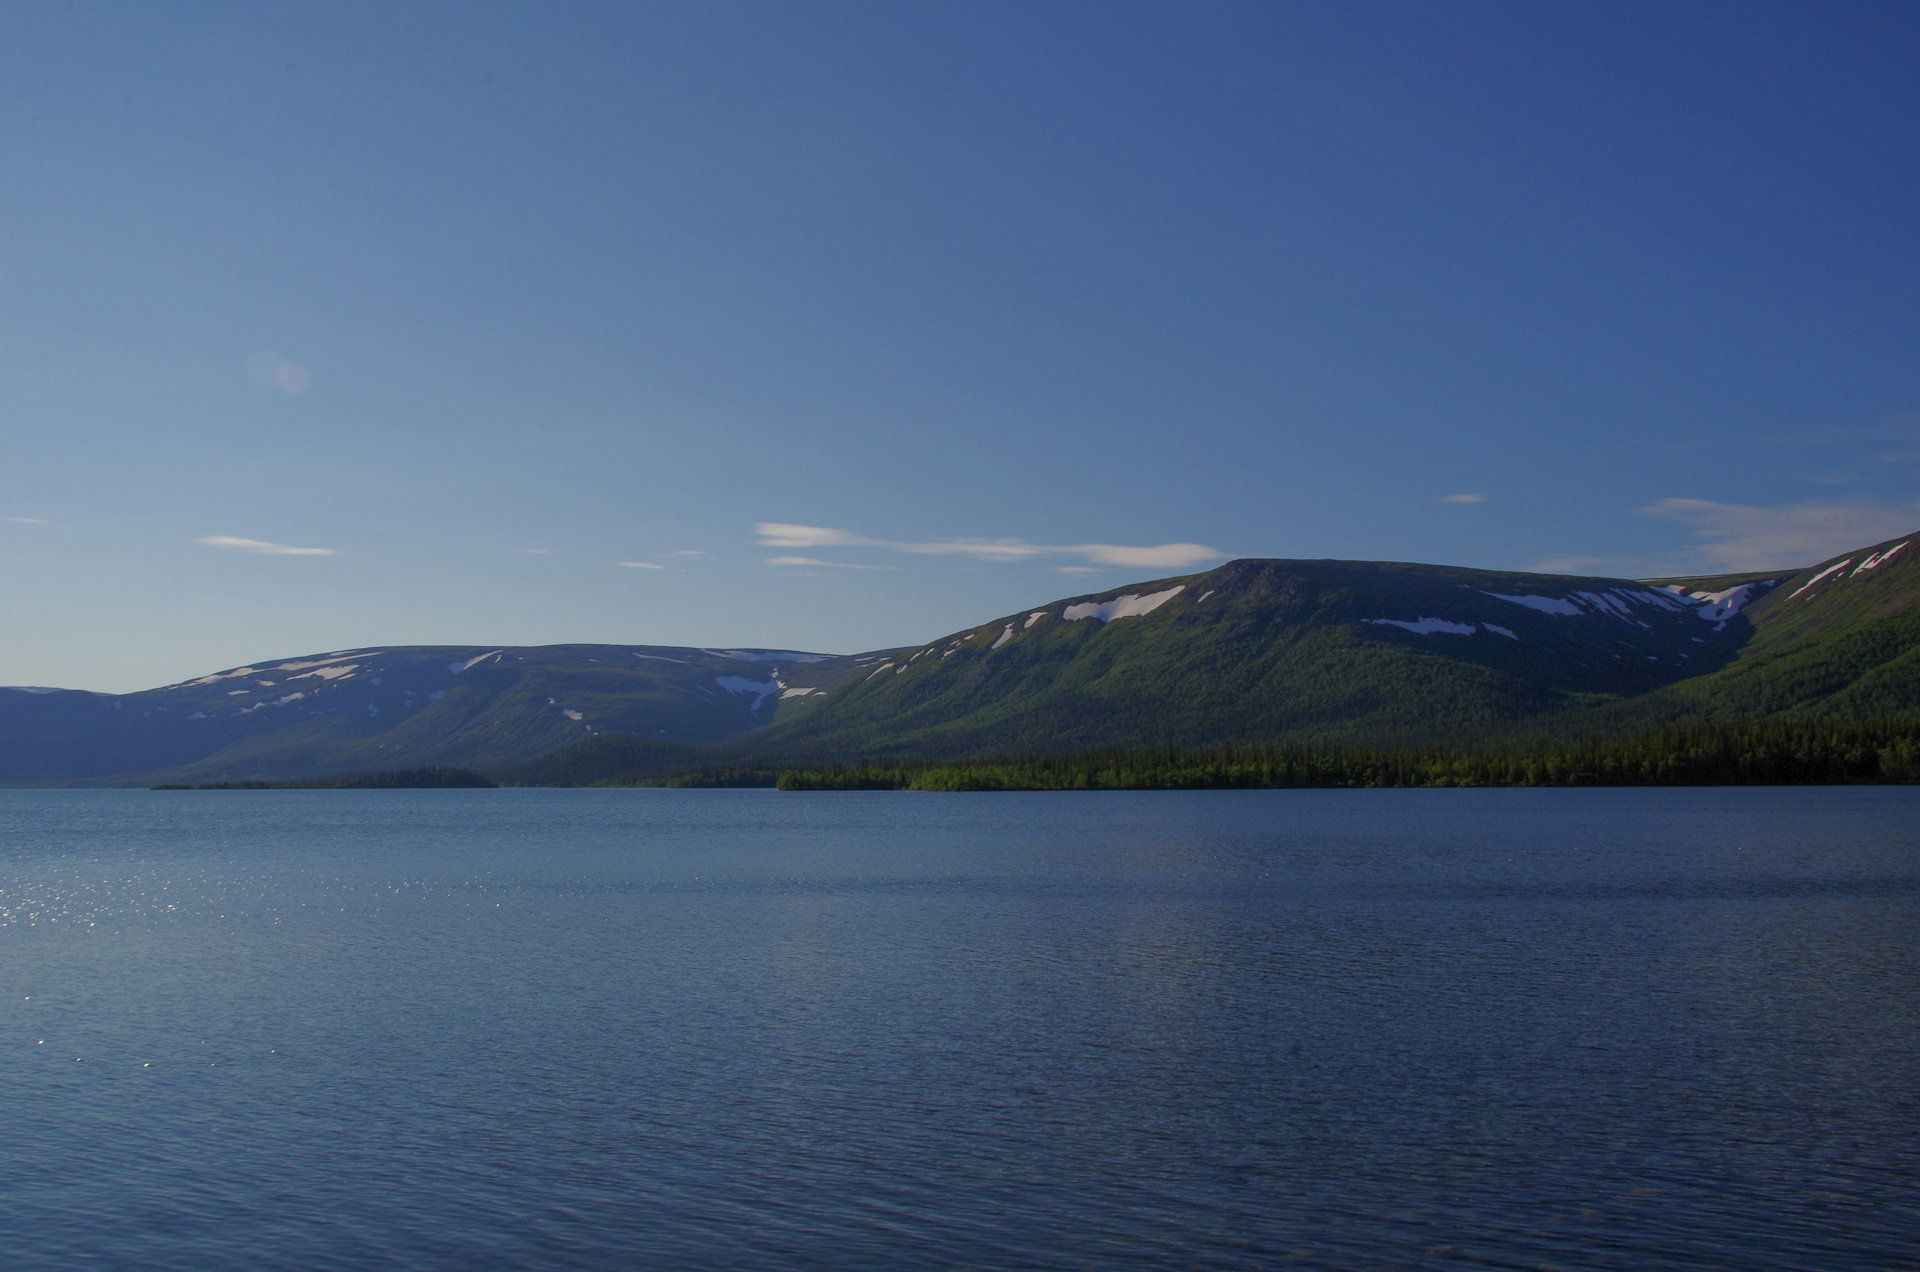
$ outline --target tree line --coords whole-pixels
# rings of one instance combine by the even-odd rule
[[[906,790],[939,791],[1746,785],[1913,783],[1920,780],[1920,720],[1853,723],[1744,722],[1671,726],[1622,739],[1586,741],[1519,752],[1486,751],[1329,749],[1304,746],[1108,750],[941,761],[885,760],[829,766],[683,773],[659,783],[679,786],[776,785],[782,790]]]

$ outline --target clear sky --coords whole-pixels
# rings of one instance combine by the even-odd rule
[[[1920,4],[1888,3],[1087,2],[265,3],[17,0],[0,11],[0,682],[129,691],[264,657],[376,644],[597,642],[773,646],[843,652],[925,640],[1027,605],[1245,556],[1387,559],[1626,575],[1787,566],[1920,527]]]

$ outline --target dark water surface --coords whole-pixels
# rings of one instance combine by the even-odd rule
[[[1915,1151],[1920,1109],[1920,787],[1749,790],[1226,792],[954,795],[659,791],[0,791],[0,1267],[42,1268],[1229,1269],[1920,1269]]]

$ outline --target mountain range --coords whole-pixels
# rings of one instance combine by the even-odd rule
[[[1496,746],[1725,718],[1865,719],[1920,710],[1920,553],[1908,536],[1798,570],[1650,580],[1516,573],[1408,563],[1241,559],[1214,569],[1048,602],[910,647],[844,655],[785,650],[602,645],[375,647],[268,660],[125,696],[38,688],[0,689],[0,783],[105,785],[311,777],[430,765],[459,765],[507,775],[568,747],[647,749],[657,763],[827,761],[890,756],[944,757],[1093,748],[1301,743],[1367,747]]]
[[[17,784],[189,782],[328,775],[441,764],[491,769],[522,762],[597,734],[623,734],[686,748],[714,744],[772,723],[784,704],[826,694],[865,668],[885,660],[888,651],[845,657],[796,651],[580,644],[530,647],[424,646],[348,649],[257,662],[160,688],[122,695],[35,688],[0,689],[0,781]]]

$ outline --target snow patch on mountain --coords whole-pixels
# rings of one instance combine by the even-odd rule
[[[748,710],[757,710],[766,697],[778,691],[782,687],[777,680],[756,681],[738,676],[716,677],[714,684],[731,694],[754,694],[754,701]]]
[[[1833,575],[1846,569],[1853,561],[1849,558],[1822,571],[1793,592],[1788,595],[1787,599],[1793,599]]]
[[[167,686],[167,688],[174,688],[197,687],[214,683],[220,680],[240,676],[257,674],[262,669],[249,666],[213,674],[173,686]]]
[[[1854,570],[1850,576],[1856,576],[1862,572],[1876,568],[1908,546],[1911,540],[1901,542],[1901,543],[1880,553],[1873,554]]]
[[[1610,592],[1577,592],[1571,599],[1601,613],[1624,620],[1633,621],[1634,617],[1627,603]]]
[[[1765,589],[1773,585],[1773,579],[1760,582],[1739,585],[1716,592],[1699,590],[1689,591],[1682,585],[1668,585],[1665,590],[1691,603],[1701,618],[1709,621],[1722,622],[1736,614]]]
[[[1096,619],[1104,623],[1128,617],[1143,616],[1162,606],[1184,589],[1186,585],[1177,585],[1171,589],[1149,594],[1127,594],[1101,602],[1085,602],[1067,606],[1061,616],[1068,621]]]
[[[361,656],[353,651],[343,653],[327,655],[320,658],[302,661],[294,661],[278,664],[265,670],[286,671],[298,671],[341,661],[342,659]]]
[[[1484,594],[1546,613],[1570,616],[1576,616],[1583,613],[1582,608],[1567,599],[1526,595],[1514,595],[1485,592]]]
[[[271,701],[265,700],[248,705],[235,712],[236,716],[245,715],[264,708],[283,706],[304,699],[307,695],[303,692],[296,692]]]
[[[1672,612],[1690,612],[1701,619],[1721,625],[1773,583],[1769,581],[1738,586],[1718,592],[1689,591],[1684,584],[1672,584],[1657,588],[1648,586],[1611,588],[1603,591],[1578,591],[1562,598],[1528,594],[1505,594],[1487,591],[1483,594],[1542,612],[1562,616],[1608,617],[1652,630],[1636,611],[1637,606]]]
[[[1415,621],[1408,621],[1385,619],[1368,619],[1363,621],[1371,624],[1396,626],[1417,634],[1433,634],[1440,633],[1470,635],[1477,631],[1473,625],[1454,623],[1443,619],[1428,617],[1423,617]]]
[[[318,678],[328,681],[349,677],[359,669],[360,664],[350,664],[343,666],[335,666],[325,667],[290,677],[289,679]]]
[[[456,675],[487,659],[498,655],[503,650],[495,650],[472,658],[464,662],[448,664],[449,672]]]

